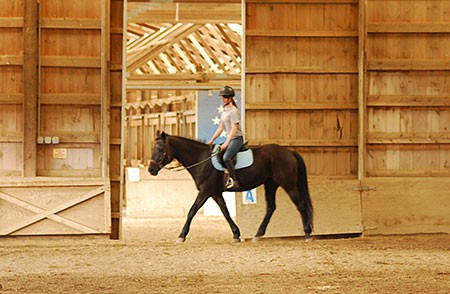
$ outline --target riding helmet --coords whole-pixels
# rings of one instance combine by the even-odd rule
[[[219,95],[220,96],[229,97],[233,97],[235,96],[235,92],[233,88],[229,86],[225,86],[220,90]]]

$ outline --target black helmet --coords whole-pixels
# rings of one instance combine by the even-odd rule
[[[219,95],[219,96],[232,97],[236,96],[235,95],[235,92],[233,88],[229,86],[225,86],[220,90]]]

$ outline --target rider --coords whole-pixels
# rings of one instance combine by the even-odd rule
[[[220,146],[220,150],[225,150],[223,157],[225,165],[228,171],[230,177],[227,179],[226,188],[238,188],[239,184],[236,178],[236,174],[232,160],[232,159],[240,149],[244,142],[243,137],[243,133],[240,126],[240,114],[234,99],[235,93],[234,89],[229,86],[224,86],[220,91],[218,95],[222,97],[222,101],[224,105],[224,110],[221,115],[220,124],[210,141],[208,143],[209,145],[213,144],[214,140],[221,135],[224,130],[226,134],[226,141]]]

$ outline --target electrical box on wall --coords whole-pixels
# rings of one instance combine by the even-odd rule
[[[53,158],[58,159],[66,159],[67,157],[67,149],[63,148],[57,148],[53,149]]]

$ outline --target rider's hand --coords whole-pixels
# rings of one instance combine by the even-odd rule
[[[222,143],[224,144],[220,145],[220,150],[225,150],[228,146],[228,144],[226,143]]]

